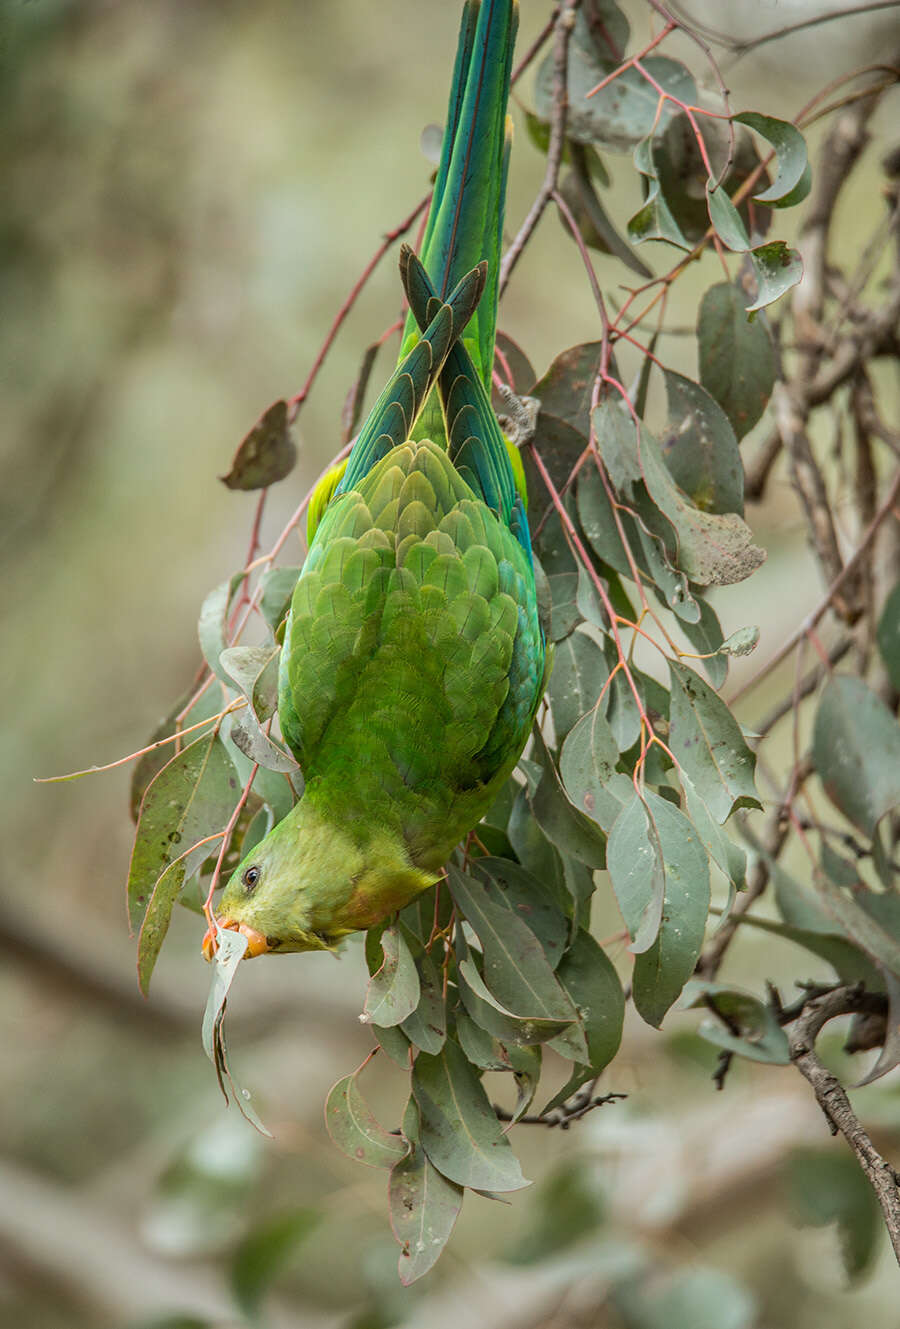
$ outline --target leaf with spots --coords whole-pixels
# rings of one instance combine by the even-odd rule
[[[325,1102],[325,1125],[331,1140],[350,1158],[372,1167],[391,1168],[409,1152],[409,1145],[401,1136],[390,1133],[378,1122],[364,1098],[357,1084],[357,1073],[342,1078],[331,1089]]]
[[[171,759],[147,787],[142,801],[129,872],[127,890],[129,918],[133,928],[140,928],[153,889],[171,863],[194,844],[224,828],[238,798],[238,782],[234,767],[218,735],[212,732],[196,740]],[[161,915],[154,926],[165,932]],[[207,855],[206,849],[196,865]]]
[[[755,756],[748,747],[738,724],[721,698],[692,670],[680,662],[669,660],[671,690],[669,747],[717,821],[722,825],[737,807],[761,807],[754,784]]]
[[[706,512],[743,514],[744,473],[735,433],[724,411],[703,387],[680,374],[667,370],[664,374],[668,406],[668,420],[660,438],[663,458],[676,483],[692,500],[696,506]]]
[[[443,1176],[429,1160],[420,1142],[419,1113],[415,1100],[410,1098],[403,1120],[403,1132],[410,1144],[409,1153],[392,1167],[389,1188],[389,1207],[392,1230],[401,1248],[398,1267],[401,1283],[407,1287],[426,1274],[438,1260],[451,1234],[462,1205],[465,1188]]]

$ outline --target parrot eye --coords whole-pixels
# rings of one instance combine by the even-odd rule
[[[256,866],[250,866],[244,873],[242,877],[242,883],[248,892],[252,891],[258,882],[260,875],[260,869]]]

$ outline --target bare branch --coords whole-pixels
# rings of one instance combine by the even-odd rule
[[[900,1261],[900,1179],[894,1168],[877,1150],[853,1111],[845,1090],[835,1076],[823,1065],[815,1051],[816,1038],[826,1023],[835,1017],[860,1010],[860,988],[842,987],[805,1001],[802,1012],[790,1026],[788,1035],[792,1062],[809,1083],[833,1133],[840,1132],[848,1142],[876,1194],[896,1258]]]

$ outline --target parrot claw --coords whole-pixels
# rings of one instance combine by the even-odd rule
[[[229,919],[224,919],[218,922],[218,928],[236,931],[247,938],[248,946],[244,958],[251,958],[268,952],[271,948],[266,937],[262,933],[246,924]],[[216,925],[207,930],[202,943],[202,951],[205,959],[209,962],[213,961],[217,952]]]

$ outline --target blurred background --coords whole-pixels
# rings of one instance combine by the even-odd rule
[[[231,1054],[275,1140],[265,1141],[223,1102],[198,1037],[208,981],[196,915],[178,911],[147,1002],[138,993],[123,900],[131,837],[127,768],[66,785],[35,786],[31,779],[108,761],[140,747],[198,667],[195,620],[204,593],[243,563],[256,499],[219,484],[240,439],[272,400],[298,392],[339,305],[380,239],[425,193],[431,168],[418,146],[423,127],[442,120],[460,7],[445,0],[258,1],[6,0],[0,8],[0,292],[2,629],[0,663],[7,706],[2,732],[4,854],[0,871],[0,1044],[0,1320],[27,1329],[242,1324],[232,1283],[250,1306],[280,1248],[286,1259],[265,1304],[270,1324],[295,1328],[472,1325],[834,1329],[896,1326],[896,1271],[885,1242],[856,1287],[846,1287],[835,1228],[803,1226],[803,1175],[843,1166],[803,1081],[789,1070],[736,1064],[721,1095],[709,1081],[716,1053],[693,1034],[693,1014],[671,1014],[662,1036],[634,1021],[605,1087],[630,1094],[566,1132],[517,1128],[525,1172],[539,1183],[502,1209],[470,1199],[441,1265],[413,1290],[400,1289],[386,1210],[386,1175],[353,1166],[328,1141],[321,1106],[331,1082],[359,1065],[372,1041],[357,1021],[365,980],[360,948],[242,968],[229,1005]],[[265,549],[340,442],[340,411],[364,349],[396,316],[399,294],[394,255],[380,265],[336,343],[299,421],[297,470],[270,494],[262,536]],[[577,253],[549,212],[511,282],[500,320],[541,372],[556,351],[600,333]],[[879,52],[893,20],[876,13],[763,47],[727,69],[734,105],[790,116],[828,79]],[[766,612],[760,653],[772,652],[820,592],[787,480],[749,518],[770,559],[759,575],[716,600],[726,633]],[[523,131],[532,78],[520,83],[507,228],[515,231],[543,175],[544,161]],[[730,956],[729,977],[751,983],[796,972],[787,944],[750,936]],[[731,32],[790,22],[812,6],[703,4],[703,19]],[[855,1097],[869,1124],[897,1138],[897,1073]],[[400,1120],[403,1080],[375,1062],[366,1088],[385,1121]],[[621,226],[640,200],[632,166],[613,158],[611,208]],[[705,272],[674,289],[673,322],[692,327]],[[522,0],[520,52],[547,21],[548,4]],[[600,939],[622,926],[601,884],[593,921]],[[836,222],[848,246],[866,231],[865,209],[844,208]],[[694,339],[671,340],[667,362],[694,374]],[[649,8],[626,4],[638,43],[651,36]],[[600,255],[597,274],[610,292],[629,275]],[[658,272],[670,265],[666,249],[651,244],[640,255]],[[761,712],[784,688],[778,674],[753,702]],[[693,47],[671,43],[701,79],[705,74]],[[843,1066],[837,1037],[821,1040],[834,1066]],[[374,387],[393,361],[393,342],[376,365]],[[890,144],[885,115],[873,127]]]

